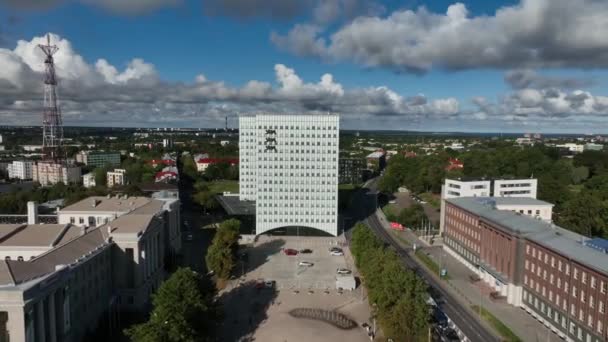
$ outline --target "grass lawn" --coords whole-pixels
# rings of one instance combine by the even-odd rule
[[[208,183],[209,188],[212,193],[221,193],[225,192],[238,193],[239,191],[239,185],[238,181],[230,180],[220,180],[216,181],[213,181]]]
[[[419,250],[415,252],[416,257],[423,263],[434,273],[441,277],[441,269],[439,265],[430,257],[424,253],[424,251],[419,249]],[[449,274],[442,278],[449,280],[450,278]]]
[[[419,195],[420,199],[421,197],[422,199],[433,207],[435,208],[439,208],[440,206],[440,201],[437,197],[430,193],[426,192]]]
[[[393,235],[394,236],[405,245],[407,246],[411,246],[411,243],[406,239],[400,235],[397,231],[391,230],[391,232]]]
[[[482,306],[481,310],[477,305],[470,307],[477,313],[493,327],[494,327],[497,332],[503,337],[505,341],[512,342],[521,342],[522,340],[507,326],[503,323],[497,318],[485,309]]]

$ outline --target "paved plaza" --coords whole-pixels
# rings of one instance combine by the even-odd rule
[[[358,342],[369,341],[366,331],[361,327],[361,323],[370,323],[370,311],[365,291],[361,286],[355,291],[338,292],[335,288],[336,269],[342,267],[353,269],[352,262],[348,249],[343,247],[346,256],[331,256],[328,250],[333,246],[342,246],[343,239],[338,238],[296,237],[276,237],[260,236],[254,246],[247,250],[248,260],[244,276],[231,281],[220,294],[220,299],[224,305],[226,320],[221,329],[223,339],[227,341],[263,341],[274,342],[347,341]],[[350,330],[343,330],[321,321],[292,317],[288,312],[296,308],[312,308],[338,311],[358,323],[358,327]],[[283,253],[283,248],[300,249],[311,249],[313,253],[294,256],[288,256]],[[259,280],[272,280],[276,282],[274,289],[257,286]],[[299,261],[308,261],[315,264],[311,267],[298,267]]]

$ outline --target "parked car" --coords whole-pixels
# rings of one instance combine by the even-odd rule
[[[332,250],[331,252],[330,250],[330,255],[335,256],[342,256],[345,254],[340,250]]]
[[[269,280],[264,282],[264,286],[267,288],[274,288],[275,286],[275,281],[273,280]]]
[[[299,253],[304,254],[311,254],[313,251],[310,249],[301,249],[299,252]]]
[[[332,247],[328,250],[331,252],[334,251],[338,251],[342,252],[342,249],[338,247]]]
[[[189,233],[186,233],[185,237],[186,241],[193,241],[193,234],[191,232],[187,232]]]
[[[292,256],[294,256],[298,254],[298,251],[294,249],[284,249],[284,251],[285,255]]]
[[[348,269],[344,268],[338,268],[337,270],[337,274],[347,275],[352,273],[352,271]]]
[[[310,267],[314,265],[312,262],[304,261],[300,261],[299,263],[299,267],[300,266]]]

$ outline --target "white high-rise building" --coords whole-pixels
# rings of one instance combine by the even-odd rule
[[[306,227],[318,229],[335,236],[338,232],[338,162],[339,140],[339,116],[335,115],[257,115],[239,117],[240,179],[240,200],[256,201],[256,235],[281,227]]]

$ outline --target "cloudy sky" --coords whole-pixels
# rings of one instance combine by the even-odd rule
[[[608,133],[608,0],[480,0],[457,2],[441,0],[124,0],[0,0],[0,124],[41,124],[43,56],[37,47],[48,33],[60,50],[55,54],[62,111],[66,125],[178,127],[223,127],[224,117],[257,112],[315,113],[341,113],[343,128],[444,131]]]

